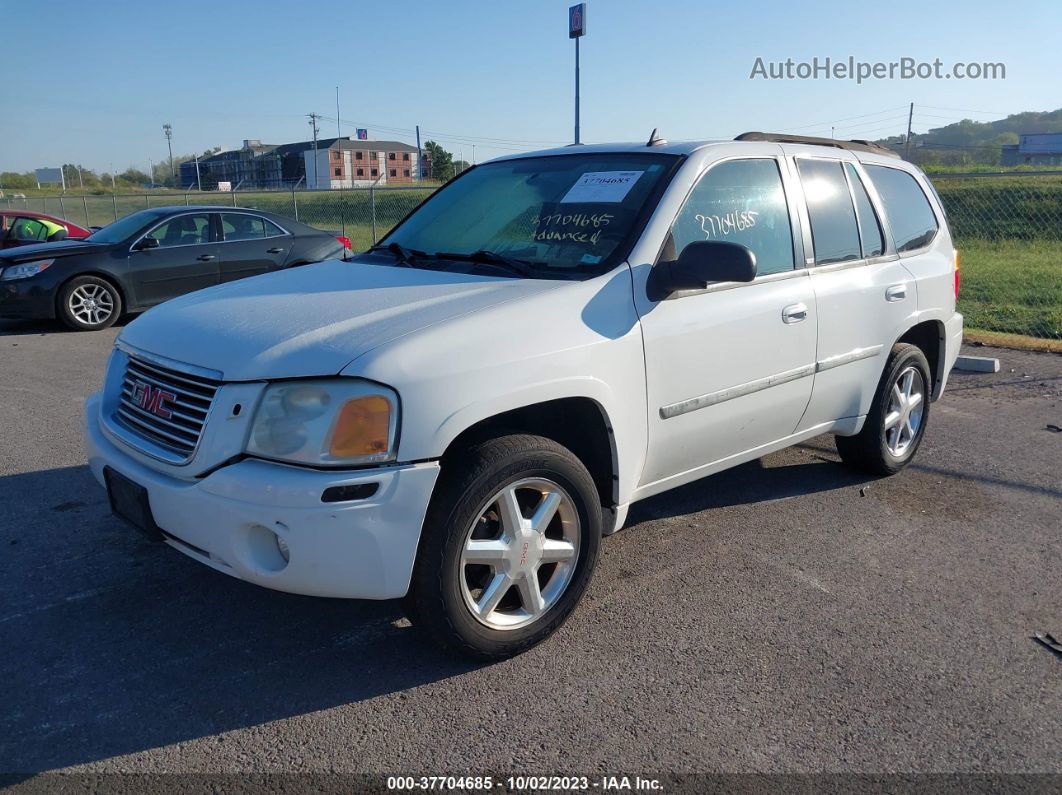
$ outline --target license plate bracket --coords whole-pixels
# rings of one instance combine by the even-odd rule
[[[164,540],[164,534],[155,522],[151,508],[147,489],[111,468],[105,467],[103,472],[112,513],[132,525],[150,540],[158,542]]]

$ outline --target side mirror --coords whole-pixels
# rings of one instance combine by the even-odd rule
[[[138,250],[143,250],[147,249],[158,248],[160,244],[158,240],[151,236],[146,236],[137,243],[135,247]]]
[[[677,260],[658,263],[651,272],[648,285],[649,297],[653,300],[662,300],[674,292],[682,290],[703,289],[711,282],[750,282],[755,279],[757,267],[754,253],[746,246],[731,242],[713,241],[696,241],[683,248]]]

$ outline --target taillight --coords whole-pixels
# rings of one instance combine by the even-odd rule
[[[349,238],[345,236],[336,236],[336,240],[342,244],[346,250],[352,250],[352,244]]]
[[[960,288],[960,257],[958,249],[953,249],[954,261],[954,292],[956,300],[959,296]]]

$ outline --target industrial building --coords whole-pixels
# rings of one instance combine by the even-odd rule
[[[1029,133],[1020,135],[1018,144],[1005,145],[1001,146],[1001,163],[1005,166],[1032,165],[1053,166],[1062,165],[1062,133]]]
[[[430,164],[415,146],[401,142],[337,137],[309,141],[284,144],[263,144],[259,139],[246,139],[240,149],[222,152],[200,160],[181,163],[179,184],[186,189],[200,187],[212,191],[227,182],[229,189],[288,189],[296,187],[311,189],[331,189],[412,184],[430,175]]]

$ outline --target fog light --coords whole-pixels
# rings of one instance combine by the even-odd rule
[[[290,555],[288,545],[282,536],[276,534],[276,542],[277,548],[280,554],[286,563],[290,560]]]

